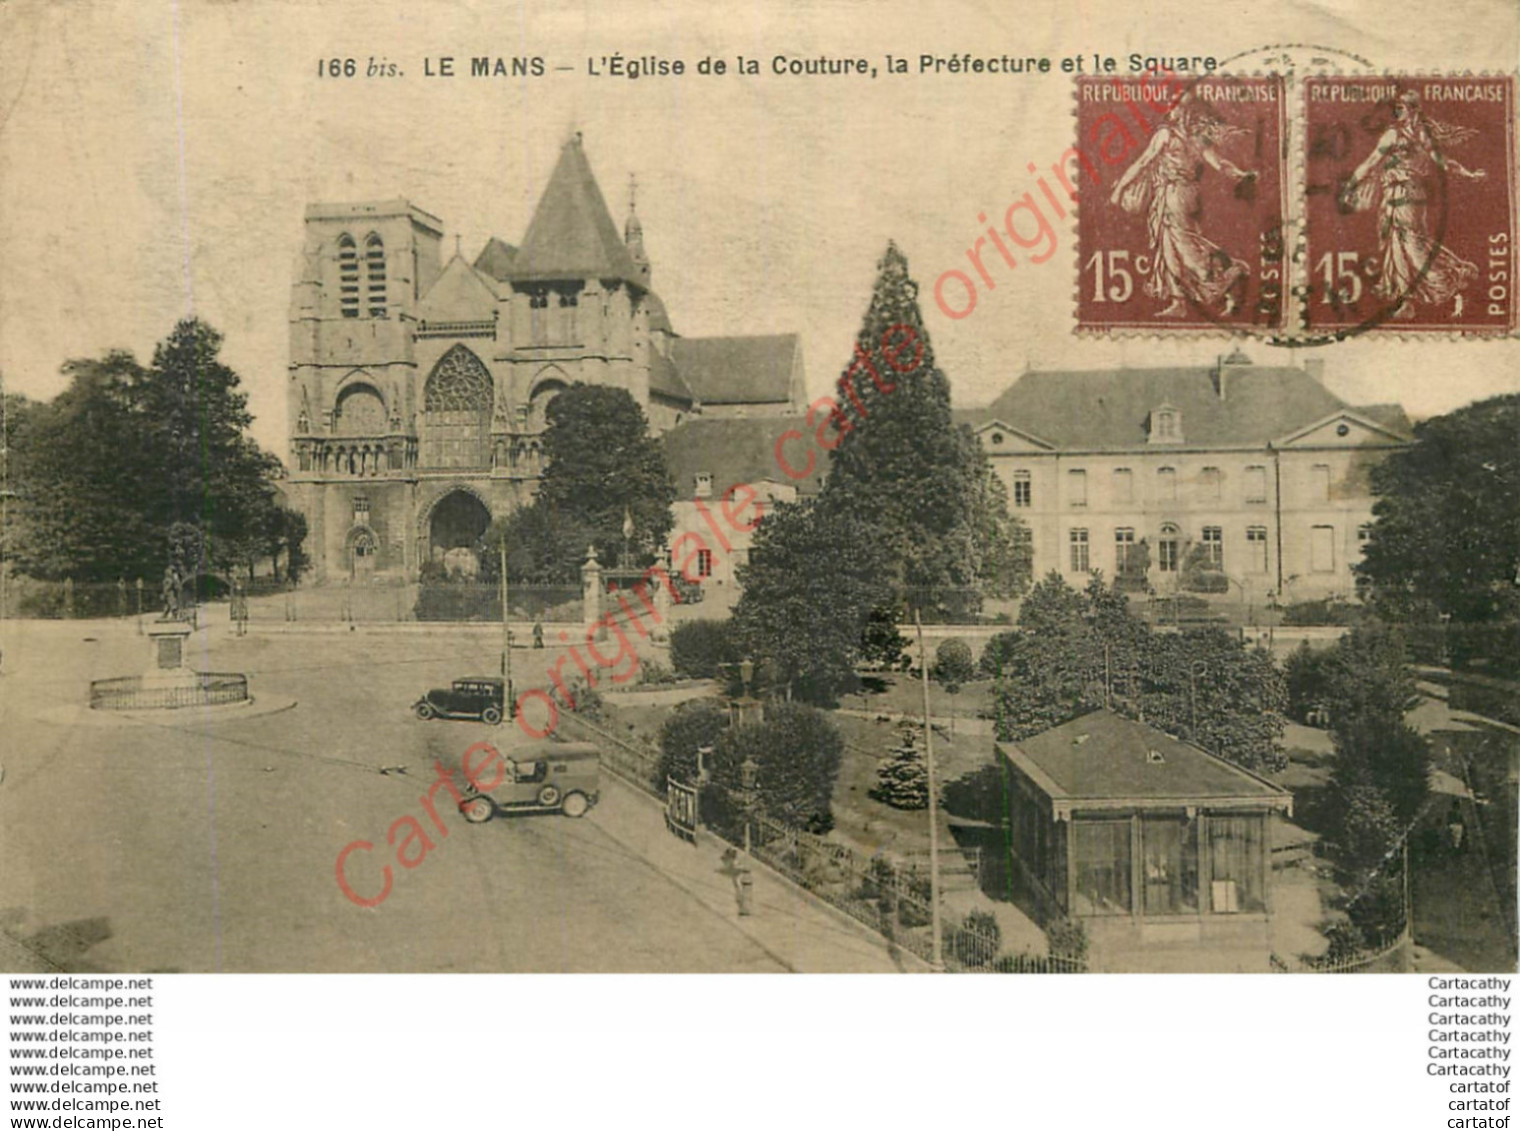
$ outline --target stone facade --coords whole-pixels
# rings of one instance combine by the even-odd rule
[[[794,335],[770,339],[686,339],[704,368],[686,381],[674,356],[677,336],[651,282],[640,223],[631,212],[621,236],[613,223],[577,136],[565,145],[520,248],[492,238],[472,264],[458,252],[442,263],[443,222],[404,200],[307,207],[304,245],[293,285],[288,410],[291,432],[287,496],[306,516],[317,583],[413,578],[431,560],[470,572],[475,566],[470,548],[492,520],[531,500],[544,464],[542,445],[548,403],[577,381],[627,389],[659,434],[710,408],[721,413],[730,401],[785,412],[801,394],[801,362]],[[773,349],[753,349],[755,341],[791,342],[792,353],[779,365]],[[779,389],[767,374],[784,370],[790,379]]]
[[[1353,573],[1372,514],[1368,472],[1384,455],[1409,441],[1408,424],[1396,406],[1348,407],[1323,388],[1316,370],[1257,367],[1238,354],[1206,369],[1027,374],[990,408],[962,415],[971,423],[1008,491],[1011,510],[1030,527],[1036,578],[1056,569],[1076,586],[1095,568],[1111,579],[1122,572],[1129,555],[1140,554],[1144,583],[1160,596],[1186,590],[1187,562],[1213,568],[1230,599],[1257,606],[1355,594]]]

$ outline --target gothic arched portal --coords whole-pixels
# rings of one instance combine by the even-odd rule
[[[433,507],[428,522],[428,560],[442,563],[446,560],[456,560],[467,554],[473,558],[475,547],[488,528],[491,520],[490,512],[482,500],[468,490],[457,488],[441,497]]]

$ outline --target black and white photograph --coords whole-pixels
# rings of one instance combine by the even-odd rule
[[[1102,1044],[1102,1057],[1196,1044],[1199,1072],[1234,1039],[1254,1057],[1311,1061],[1374,1015],[1316,1003],[1398,994],[1405,1126],[1506,1127],[1520,820],[1520,320],[1515,317],[1519,15],[1508,2],[1461,0],[1439,20],[1355,4],[609,6],[183,0],[173,4],[0,1],[0,964],[11,996],[6,1065],[12,1127],[266,1127],[317,1053],[267,1051],[272,1096],[216,1118],[195,1085],[166,1083],[159,1099],[154,1055],[212,1055],[235,1007],[211,1004],[307,994],[323,1020],[303,1039],[396,1026],[422,1015],[411,974],[465,1024],[530,1056],[540,1041],[569,1045],[606,990],[655,1002],[739,1092],[771,1090],[760,1050],[778,1031],[744,1025],[790,1002],[793,1036],[867,1033],[936,1045],[951,1090],[957,1045],[983,1042],[946,1019],[982,999],[1072,1042],[1109,1007],[1134,1043]],[[364,1126],[412,1126],[429,1109],[360,1090],[350,1111]],[[1291,1071],[1205,1084],[1210,1106],[1302,1081]],[[159,1003],[192,998],[217,1013],[202,1053]],[[330,1126],[345,1108],[308,1107],[292,1126]],[[553,1003],[541,1030],[512,1003]],[[1241,1111],[1242,1126],[1276,1126],[1283,1113]]]

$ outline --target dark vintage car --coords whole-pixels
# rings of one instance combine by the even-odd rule
[[[461,814],[471,823],[484,823],[496,816],[517,813],[558,812],[577,819],[599,801],[599,748],[586,743],[539,742],[494,753],[477,767],[485,781],[470,786],[460,803]]]
[[[432,689],[412,705],[412,709],[419,719],[427,720],[435,718],[466,719],[477,719],[490,725],[497,725],[502,721],[504,710],[504,687],[502,678],[478,676],[456,679],[449,688]]]

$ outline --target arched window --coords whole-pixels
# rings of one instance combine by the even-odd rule
[[[1162,572],[1177,572],[1179,565],[1179,544],[1180,532],[1177,526],[1170,523],[1161,525],[1158,543],[1158,569]]]
[[[345,387],[338,396],[335,408],[334,430],[338,435],[351,436],[375,436],[384,434],[386,426],[386,413],[380,394],[373,386],[359,382],[354,382]]]
[[[365,244],[365,268],[367,287],[366,299],[369,317],[374,318],[385,318],[387,314],[386,258],[383,242],[378,234],[371,233],[367,238]]]
[[[359,318],[360,309],[359,268],[357,247],[352,237],[345,233],[338,238],[339,294],[341,315],[345,318]]]
[[[542,432],[547,426],[547,408],[554,398],[568,386],[562,371],[553,365],[542,372],[534,384],[529,399],[529,429],[534,432]]]
[[[422,466],[429,468],[487,468],[490,460],[489,427],[494,395],[491,375],[479,358],[465,346],[457,344],[441,357],[428,377],[424,390],[424,410],[421,443]]]

